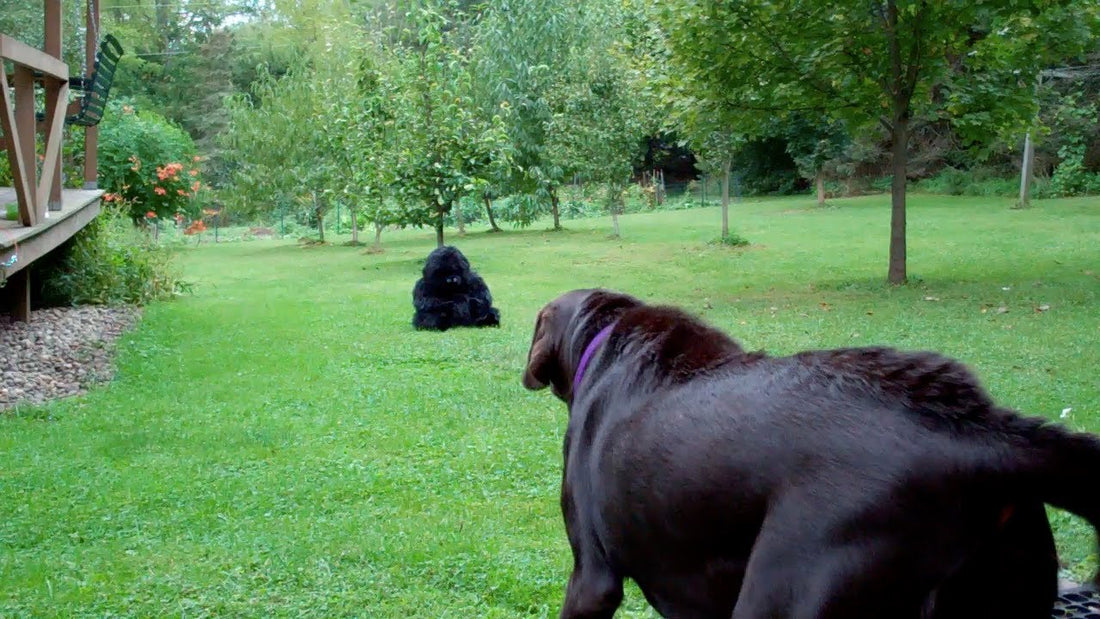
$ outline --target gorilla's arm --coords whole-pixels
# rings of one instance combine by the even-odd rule
[[[415,308],[421,312],[437,312],[442,311],[452,304],[454,300],[438,297],[429,284],[423,279],[419,279],[414,286],[413,297],[413,303]]]
[[[467,295],[471,301],[471,306],[476,302],[479,307],[489,308],[492,304],[492,298],[489,290],[483,279],[475,273],[471,273],[468,278],[468,287]]]

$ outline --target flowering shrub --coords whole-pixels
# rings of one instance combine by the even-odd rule
[[[105,208],[91,223],[75,235],[72,243],[66,245],[58,264],[48,267],[42,276],[44,297],[57,304],[116,304],[121,303],[144,304],[155,300],[169,298],[188,289],[188,285],[180,279],[172,248],[158,244],[152,236],[133,226],[131,205],[116,200]]]
[[[205,231],[207,228],[204,221],[201,219],[197,219],[190,223],[186,229],[184,230],[184,234],[189,236],[191,235],[200,234]]]
[[[151,112],[136,112],[132,106],[117,103],[101,124],[99,175],[100,186],[108,191],[103,200],[129,205],[129,215],[135,222],[148,217],[148,213],[165,220],[170,220],[180,213],[190,215],[198,210],[198,196],[205,186],[202,181],[200,168],[201,158],[195,155],[195,147],[190,137],[180,128],[159,115]]]

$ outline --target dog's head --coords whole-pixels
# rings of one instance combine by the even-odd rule
[[[422,273],[425,280],[429,281],[440,287],[450,289],[458,289],[466,285],[471,275],[470,264],[466,257],[457,248],[450,246],[445,246],[436,249],[429,255],[423,269]]]
[[[568,402],[573,390],[572,380],[585,348],[602,328],[614,322],[625,309],[642,305],[641,301],[624,294],[598,289],[584,289],[567,292],[549,303],[540,310],[536,319],[534,333],[523,378],[523,385],[529,390],[538,390],[550,386],[553,393],[562,400]]]

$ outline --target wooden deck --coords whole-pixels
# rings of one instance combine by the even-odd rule
[[[46,217],[34,226],[24,226],[19,222],[0,218],[0,281],[7,279],[5,289],[0,289],[0,296],[12,297],[15,318],[27,321],[30,310],[30,289],[28,272],[24,269],[63,243],[94,219],[100,210],[101,190],[75,190],[67,189],[62,191],[61,210],[46,211]],[[6,205],[16,202],[16,191],[10,187],[0,187],[0,209],[6,210]]]

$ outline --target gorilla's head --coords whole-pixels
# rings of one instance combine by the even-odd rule
[[[424,278],[440,288],[454,290],[460,289],[466,286],[470,277],[470,265],[467,259],[457,248],[450,246],[443,246],[433,251],[428,257],[422,272]]]

